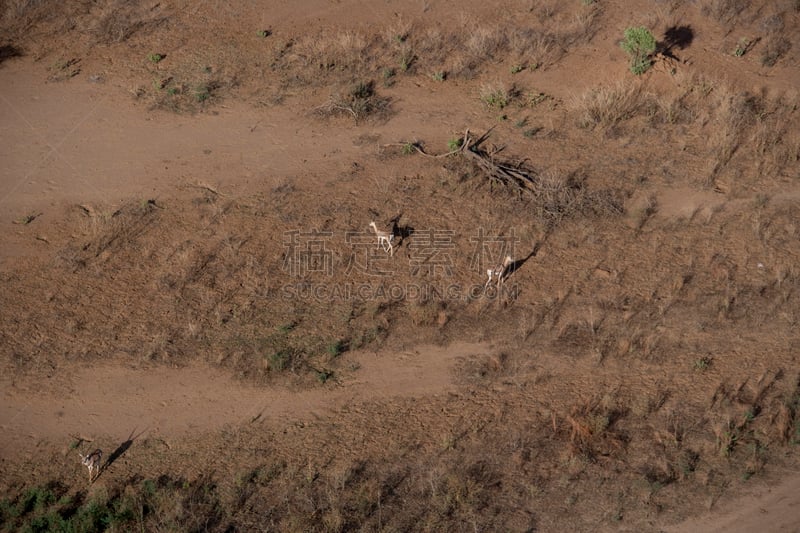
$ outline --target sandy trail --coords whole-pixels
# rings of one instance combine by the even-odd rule
[[[77,79],[67,90],[60,84],[41,84],[44,73],[21,61],[4,65],[4,74],[0,79],[0,174],[0,211],[15,219],[63,202],[112,204],[126,198],[155,198],[176,193],[174,189],[199,184],[211,185],[232,196],[267,190],[287,180],[304,180],[318,187],[352,168],[353,162],[369,160],[382,144],[408,138],[429,136],[433,117],[439,129],[458,128],[466,121],[460,114],[426,113],[413,106],[407,111],[402,97],[396,102],[399,112],[390,124],[370,124],[354,126],[344,135],[330,135],[331,124],[307,117],[313,105],[307,101],[261,109],[230,101],[211,113],[194,116],[145,112],[109,87]],[[417,86],[407,98],[413,102],[423,97],[433,109],[445,109],[448,96]]]
[[[696,532],[717,533],[784,532],[800,532],[800,473],[795,472],[779,484],[771,487],[761,487],[754,489],[753,493],[730,501],[702,516],[665,529],[669,533],[692,533]]]
[[[344,365],[359,368],[349,375],[311,389],[293,390],[283,387],[256,387],[237,381],[221,370],[199,365],[178,369],[160,367],[139,369],[117,364],[109,364],[79,369],[66,375],[55,375],[49,384],[27,378],[4,377],[0,383],[2,398],[0,414],[0,458],[15,458],[41,440],[67,445],[75,434],[90,438],[108,437],[125,440],[132,432],[176,438],[191,432],[214,430],[256,419],[284,423],[309,417],[325,417],[346,404],[356,404],[376,399],[398,397],[418,397],[446,393],[454,388],[451,368],[459,358],[486,353],[489,347],[485,345],[456,344],[445,348],[431,346],[400,353],[356,352],[342,356]]]
[[[212,184],[231,194],[269,187],[272,181],[312,168],[321,163],[332,172],[337,168],[327,155],[335,149],[340,158],[347,160],[360,150],[358,146],[325,136],[326,125],[296,120],[298,110],[287,106],[277,107],[258,114],[230,108],[222,108],[215,114],[188,116],[144,113],[118,96],[109,96],[109,86],[78,81],[66,92],[61,84],[40,84],[42,74],[20,61],[4,67],[7,72],[0,80],[0,160],[5,161],[0,173],[0,208],[18,213],[63,201],[113,203],[122,198],[173,194],[176,186],[204,182]]]

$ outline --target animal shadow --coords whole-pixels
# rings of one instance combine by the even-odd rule
[[[407,224],[403,225],[400,224],[400,220],[403,214],[401,213],[390,220],[392,227],[392,232],[398,239],[397,245],[398,247],[408,238],[413,235],[414,231],[413,227]]]
[[[538,241],[535,245],[532,251],[526,256],[522,258],[518,259],[514,261],[509,265],[508,270],[506,275],[510,276],[519,269],[530,259],[536,256],[538,252],[541,248],[544,242],[545,241]]]
[[[125,453],[132,446],[133,442],[143,434],[147,430],[144,430],[137,435],[134,435],[136,429],[134,429],[126,440],[121,443],[109,456],[101,471],[103,471],[110,466]]]

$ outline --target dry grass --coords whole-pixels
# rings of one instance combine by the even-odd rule
[[[12,0],[3,4],[0,8],[0,20],[4,29],[7,34],[7,37],[20,39],[36,25],[45,21],[50,22],[58,15],[56,11],[52,9],[50,3],[45,0]]]
[[[659,110],[651,116],[656,124],[664,123],[667,124],[690,124],[696,121],[697,117],[697,108],[693,101],[691,91],[674,94],[669,96],[659,95],[656,99],[656,104]]]
[[[593,191],[588,188],[584,180],[576,173],[565,175],[556,171],[547,171],[538,176],[534,185],[534,197],[532,204],[535,217],[547,228],[553,228],[566,219],[578,216],[620,216],[623,212],[620,196],[613,190],[601,190]]]
[[[93,21],[86,30],[98,44],[111,44],[125,42],[136,34],[141,34],[153,31],[168,21],[170,15],[158,6],[152,9],[136,2],[127,2],[123,0],[112,0],[99,7],[100,12],[89,19]]]
[[[305,35],[293,43],[288,59],[291,63],[298,63],[316,70],[327,71],[337,70],[342,71],[360,71],[369,66],[369,38],[362,33],[350,30],[327,32],[317,35]]]
[[[124,42],[138,34],[146,34],[157,29],[168,21],[170,14],[168,9],[160,6],[145,6],[138,2],[126,2],[122,0],[111,0],[89,4],[81,2],[60,2],[55,10],[52,3],[39,0],[13,0],[4,5],[0,16],[7,33],[14,39],[22,40],[41,31],[57,35],[73,32],[89,36],[95,44],[114,44]]]
[[[345,91],[334,94],[326,103],[314,110],[317,114],[323,116],[329,116],[342,114],[351,116],[357,123],[369,117],[374,118],[385,118],[390,111],[390,99],[377,95],[373,81],[361,81],[353,84]]]
[[[761,57],[761,63],[763,66],[770,67],[774,66],[792,49],[792,42],[786,37],[783,35],[770,34],[764,42],[764,46]]]
[[[730,24],[744,12],[748,7],[750,3],[746,0],[711,0],[702,7],[703,14],[712,18],[718,22],[724,24]]]
[[[509,45],[510,51],[515,59],[515,63],[526,64],[538,68],[541,66],[552,65],[560,56],[563,52],[558,43],[556,37],[552,34],[543,32],[528,28],[517,28],[509,33]]]
[[[577,124],[582,128],[591,128],[599,126],[605,128],[610,128],[643,113],[652,114],[657,104],[653,95],[645,91],[641,84],[634,82],[625,82],[592,89],[573,99],[572,108],[577,116]]]
[[[321,30],[312,34],[303,34],[275,46],[270,58],[270,70],[291,78],[296,86],[325,84],[343,76],[354,77],[374,76],[376,72],[392,70],[398,73],[442,73],[439,78],[455,78],[470,79],[514,57],[515,64],[530,66],[552,66],[572,48],[590,39],[594,28],[595,9],[580,9],[578,15],[543,21],[542,25],[533,29],[516,23],[491,24],[464,16],[446,26],[419,22],[407,22],[401,19],[369,32],[358,29]]]
[[[515,63],[533,66],[552,66],[566,54],[570,48],[591,39],[596,27],[596,9],[588,9],[565,21],[546,20],[539,29],[505,24],[489,24],[463,17],[455,24],[446,28],[434,25],[416,25],[400,20],[369,36],[356,30],[327,31],[312,35],[305,35],[292,42],[290,50],[277,59],[281,69],[293,71],[294,75],[309,84],[320,83],[315,77],[320,73],[331,74],[347,71],[351,75],[366,75],[382,68],[395,68],[401,71],[445,72],[448,76],[472,79],[488,66],[513,58]]]
[[[711,95],[709,106],[717,133],[711,141],[710,146],[715,158],[711,174],[712,178],[719,175],[741,150],[741,159],[749,159],[756,163],[755,167],[759,170],[759,179],[779,176],[797,160],[798,137],[787,124],[798,114],[795,104],[781,98],[773,99],[739,90],[727,85],[717,85]]]
[[[569,413],[565,418],[569,426],[569,434],[570,452],[577,455],[581,455],[593,461],[597,456],[608,456],[624,453],[625,441],[624,435],[617,431],[615,427],[620,419],[625,415],[625,410],[618,405],[616,399],[605,397],[583,401],[573,406]]]
[[[515,275],[534,274],[548,299],[472,317],[471,328],[501,335],[508,323],[528,311],[543,312],[540,323],[517,348],[463,363],[470,392],[360,407],[331,419],[320,418],[302,428],[303,449],[297,449],[298,428],[287,423],[287,434],[268,425],[243,425],[234,437],[216,435],[199,445],[176,443],[174,451],[135,446],[126,458],[132,469],[147,463],[148,481],[120,469],[103,479],[110,497],[98,501],[100,508],[123,509],[130,505],[137,513],[112,515],[119,529],[168,527],[171,523],[210,524],[220,530],[263,526],[265,515],[276,528],[348,527],[457,530],[473,526],[510,531],[536,524],[567,524],[578,531],[616,522],[614,516],[599,516],[593,505],[611,508],[635,525],[652,519],[652,505],[674,508],[669,489],[685,496],[707,494],[701,477],[707,471],[728,483],[773,467],[798,435],[796,375],[770,373],[743,383],[749,372],[739,369],[708,406],[713,391],[702,386],[709,375],[722,372],[727,358],[719,357],[708,372],[691,371],[692,336],[673,347],[664,326],[675,327],[678,314],[696,327],[697,314],[720,286],[737,282],[736,257],[724,261],[728,272],[714,280],[702,278],[715,268],[698,268],[697,279],[670,281],[677,272],[637,263],[650,250],[635,239],[608,240],[625,229],[575,223],[551,234],[550,253],[535,258]],[[69,332],[43,332],[42,350],[62,353],[100,333],[118,350],[172,364],[204,351],[224,358],[217,363],[252,378],[305,373],[314,384],[314,371],[327,369],[332,339],[355,339],[382,322],[391,328],[379,335],[402,335],[404,321],[417,340],[438,321],[436,302],[355,309],[284,305],[268,281],[279,274],[264,243],[264,226],[280,228],[277,210],[286,208],[286,197],[262,204],[252,197],[229,203],[208,191],[191,206],[200,213],[182,212],[176,200],[168,210],[136,203],[120,211],[95,209],[95,222],[82,210],[75,213],[86,223],[77,251],[87,261],[44,307],[46,313],[75,319]],[[570,367],[585,364],[584,347],[629,337],[632,350],[607,350],[632,370],[623,381],[600,369],[598,377],[570,376]],[[757,340],[765,335],[753,329],[752,312],[736,320],[721,315],[706,331],[723,331],[701,347],[716,354],[757,349],[757,345],[731,333],[729,345],[711,345],[726,334],[747,327]],[[669,378],[654,390],[628,390],[637,374],[656,365],[670,376],[690,374],[699,397],[677,393]],[[574,213],[586,208],[587,185],[549,174],[547,192]],[[558,379],[548,378],[550,342],[579,328],[569,365],[561,366]],[[582,230],[610,249],[601,256],[622,273],[599,282],[585,275],[595,267],[598,247],[578,235]],[[43,320],[13,307],[2,309],[2,319],[30,343],[35,331],[23,326]],[[124,313],[107,299],[123,282],[137,287],[138,305],[128,297]],[[83,515],[84,511],[47,504],[22,514],[16,525],[50,512]],[[709,229],[720,249],[732,249],[728,229],[736,218],[732,216]],[[186,478],[181,473],[224,451],[230,461]],[[568,276],[574,284],[573,293],[550,290],[554,276]],[[786,266],[774,279],[796,293],[797,279]],[[48,472],[31,482],[30,488],[54,479],[69,479],[70,472]],[[151,219],[176,233],[161,234],[151,223],[138,232],[127,232],[117,221],[132,229]],[[658,312],[659,300],[672,295],[678,312]],[[610,470],[625,491],[606,497]],[[531,517],[520,509],[553,508],[553,500],[572,503]],[[173,331],[162,316],[174,317],[181,328],[194,323],[194,333]],[[475,310],[447,309],[456,325]],[[8,505],[17,506],[27,487],[9,492]],[[788,233],[770,240],[776,249],[791,246]],[[157,318],[150,322],[137,311],[143,301]],[[691,233],[682,225],[675,242],[691,242]],[[340,325],[311,325],[339,315]],[[15,298],[20,283],[3,278]],[[774,315],[796,306],[792,296]],[[590,386],[598,396],[576,400]],[[156,292],[148,279],[163,278]],[[23,346],[4,337],[5,348]],[[148,343],[135,331],[145,325]],[[134,323],[135,329],[119,328],[122,321]],[[674,357],[685,371],[675,373]],[[92,305],[104,312],[92,318]]]

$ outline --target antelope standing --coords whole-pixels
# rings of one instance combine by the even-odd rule
[[[500,289],[504,280],[509,275],[508,269],[513,263],[511,256],[506,256],[501,264],[498,265],[493,268],[487,270],[488,279],[485,285],[485,289],[489,287],[493,280],[496,279],[497,288]]]
[[[370,226],[375,233],[378,239],[378,246],[391,255],[389,256],[393,256],[393,249],[392,242],[394,238],[393,232],[389,232],[383,231],[378,229],[374,221],[370,222]]]
[[[89,472],[89,476],[90,484],[100,472],[100,465],[102,458],[102,450],[96,449],[88,455],[84,455],[79,452],[82,464],[88,468]]]

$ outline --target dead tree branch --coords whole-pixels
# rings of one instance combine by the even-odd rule
[[[398,143],[404,146],[409,145],[422,155],[433,158],[442,158],[457,154],[461,154],[469,158],[476,163],[478,167],[482,169],[492,183],[498,183],[529,194],[536,194],[536,178],[532,172],[526,170],[519,165],[513,165],[497,160],[495,156],[501,151],[503,147],[486,150],[482,146],[488,138],[491,131],[491,129],[476,139],[472,138],[469,129],[467,129],[458,148],[442,154],[429,154],[417,143]]]

